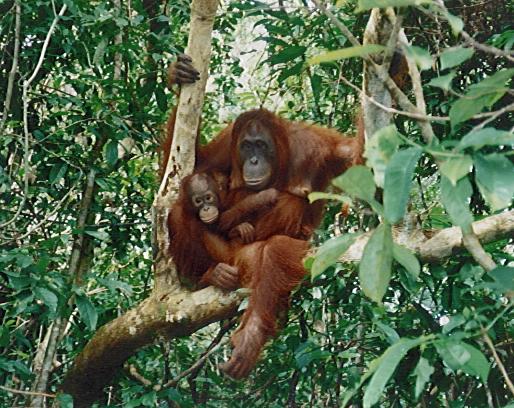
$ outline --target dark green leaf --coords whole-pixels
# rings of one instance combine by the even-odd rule
[[[467,177],[460,179],[455,187],[453,186],[449,179],[444,176],[441,176],[440,186],[441,192],[441,200],[453,224],[466,229],[470,227],[473,221],[473,217],[469,209],[469,202],[472,191],[471,185]]]
[[[453,129],[458,124],[472,118],[476,114],[480,113],[485,107],[490,107],[499,99],[503,96],[504,92],[499,92],[501,93],[487,94],[477,97],[468,97],[466,96],[459,99],[453,103],[450,109],[450,120]]]
[[[115,140],[111,140],[106,144],[105,149],[105,158],[107,162],[110,166],[114,166],[114,165],[118,159],[118,142]]]
[[[52,168],[50,172],[48,182],[52,185],[56,184],[58,182],[63,178],[66,173],[68,166],[66,163],[58,163],[51,167]]]
[[[514,68],[509,69],[505,69],[498,71],[492,75],[475,84],[471,85],[468,89],[466,96],[471,97],[478,97],[483,95],[492,94],[500,94],[500,98],[508,89],[505,82],[509,81],[514,75]]]
[[[487,156],[475,155],[476,181],[482,195],[494,211],[502,209],[510,205],[514,192],[514,166],[510,160],[499,154],[492,154]]]
[[[320,274],[324,272],[327,268],[335,263],[339,258],[350,246],[355,240],[358,235],[356,234],[345,234],[340,236],[332,238],[324,243],[321,247],[318,248],[311,270],[311,279],[315,279]]]
[[[52,313],[55,313],[57,309],[58,302],[58,298],[56,294],[55,294],[51,291],[45,288],[41,287],[35,287],[34,291],[36,298],[43,302],[48,308]]]
[[[481,351],[466,343],[452,340],[441,340],[436,343],[436,349],[441,357],[452,370],[461,370],[470,375],[480,377],[483,382],[487,382],[490,366],[490,365],[486,358]]]
[[[474,48],[456,47],[446,49],[440,56],[441,66],[441,70],[454,67],[458,65],[472,57],[474,53]]]
[[[450,158],[442,163],[440,167],[441,173],[449,179],[453,186],[456,186],[457,182],[471,171],[473,164],[473,162],[470,156],[464,155],[466,156],[454,157]]]
[[[500,266],[489,272],[489,274],[495,281],[499,290],[500,288],[502,292],[514,291],[514,267]]]
[[[158,107],[162,112],[166,112],[168,109],[168,105],[166,96],[164,92],[163,87],[156,87],[155,90],[155,95]]]
[[[427,341],[427,337],[422,337],[415,339],[402,338],[386,350],[383,355],[378,358],[378,365],[368,385],[364,394],[363,403],[364,408],[369,408],[378,402],[382,394],[387,383],[393,374],[399,363],[407,353],[411,349],[420,345]]]
[[[82,320],[86,325],[90,331],[94,331],[96,327],[98,318],[98,314],[95,308],[87,296],[83,295],[76,295],[76,299],[75,299],[78,310]]]
[[[302,61],[290,68],[282,70],[282,71],[277,79],[277,83],[281,84],[288,78],[295,75],[299,75],[302,71],[304,66],[304,62]]]
[[[313,95],[316,101],[319,101],[319,99],[322,89],[322,80],[321,76],[314,74],[310,77],[310,78]]]
[[[416,165],[421,155],[422,150],[416,147],[412,147],[404,150],[397,151],[391,158],[386,168],[384,184],[384,215],[387,221],[393,224],[399,222],[403,217],[409,198],[411,182]]]
[[[428,360],[422,357],[421,356],[414,371],[415,376],[416,374],[415,396],[416,400],[420,396],[429,380],[430,380],[430,376],[435,372],[434,368],[430,364]]]
[[[421,268],[420,264],[418,260],[414,254],[408,249],[398,244],[394,243],[393,246],[393,255],[394,259],[404,267],[414,280],[418,278]]]
[[[278,53],[270,57],[268,61],[272,65],[283,63],[293,60],[301,56],[303,56],[307,48],[303,46],[296,46],[292,45],[282,50]]]
[[[374,322],[378,328],[384,333],[387,338],[387,340],[390,344],[394,344],[400,340],[400,337],[396,331],[391,327],[379,321]]]
[[[514,145],[514,132],[500,130],[493,128],[487,127],[477,131],[473,131],[465,135],[457,146],[458,149],[464,149],[472,146],[475,151],[487,145]]]
[[[381,224],[373,233],[365,247],[359,267],[359,276],[361,288],[366,295],[375,302],[380,303],[388,288],[391,275],[391,267],[393,256],[393,244],[390,225],[386,224]]]

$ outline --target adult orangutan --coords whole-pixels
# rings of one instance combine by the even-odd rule
[[[204,173],[197,173],[182,180],[179,199],[170,212],[169,225],[172,238],[172,253],[179,269],[189,273],[192,262],[199,262],[211,259],[212,266],[201,276],[200,283],[211,284],[226,289],[234,289],[240,286],[252,289],[248,307],[243,314],[239,328],[232,336],[233,352],[230,360],[221,367],[232,378],[241,378],[246,376],[254,366],[266,341],[276,334],[276,323],[278,314],[282,311],[287,310],[290,292],[298,285],[305,273],[302,262],[308,248],[308,242],[281,235],[275,235],[266,240],[258,241],[246,245],[235,239],[226,242],[216,231],[216,224],[223,205],[224,190],[212,177]],[[266,189],[245,198],[236,205],[240,207],[239,212],[242,218],[251,213],[263,214],[262,210],[275,202],[277,190],[273,189]],[[232,265],[237,272],[237,282],[222,269],[216,273],[216,268],[222,264]],[[187,246],[194,247],[197,256],[186,258],[182,256]]]
[[[254,365],[265,342],[275,331],[276,313],[287,305],[290,292],[305,272],[301,261],[307,247],[305,240],[309,238],[321,217],[323,205],[319,203],[310,205],[305,197],[313,189],[324,190],[331,179],[359,160],[363,141],[345,137],[335,131],[300,123],[289,122],[263,109],[243,113],[209,144],[198,148],[196,171],[219,171],[230,176],[230,184],[224,204],[225,211],[221,216],[217,231],[221,233],[228,233],[243,220],[253,228],[252,236],[258,242],[233,249],[234,243],[221,240],[217,234],[203,235],[201,252],[205,250],[218,264],[198,268],[191,276],[203,283],[212,283],[225,288],[237,287],[242,283],[252,288],[250,305],[233,339],[234,350],[231,359],[222,367],[226,373],[235,378],[245,377]],[[272,187],[279,192],[275,204],[266,211],[259,211],[249,214],[241,209],[241,203]],[[179,259],[191,258],[202,259],[198,254],[200,237],[190,235],[191,231],[177,223],[174,228],[183,236],[190,236],[188,243],[175,255]],[[192,82],[194,75],[180,77],[190,64],[183,60],[181,70],[171,67],[170,76],[176,83]],[[171,146],[172,132],[168,132],[168,141]],[[246,277],[241,282],[240,276]]]

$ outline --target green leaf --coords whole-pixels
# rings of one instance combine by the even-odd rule
[[[385,335],[387,339],[387,340],[390,344],[394,344],[398,342],[400,338],[397,332],[391,327],[379,321],[376,321],[375,324]]]
[[[442,331],[445,335],[446,334],[450,332],[455,328],[460,326],[466,322],[466,318],[462,315],[458,314],[459,315],[451,316],[449,322],[443,326]]]
[[[58,163],[54,165],[53,165],[49,175],[49,179],[48,180],[51,185],[53,185],[60,181],[64,176],[69,166],[65,163]]]
[[[514,68],[509,69],[505,69],[501,70],[477,83],[470,86],[466,95],[470,97],[477,97],[490,94],[495,94],[499,93],[501,98],[508,89],[506,82],[510,80],[514,74]]]
[[[287,62],[295,59],[301,56],[303,56],[307,48],[304,46],[298,46],[292,45],[282,50],[278,53],[270,57],[267,61],[272,65],[274,65]]]
[[[350,247],[359,234],[345,234],[340,236],[332,238],[324,243],[323,245],[318,248],[311,270],[311,279],[314,279],[337,261],[342,254]]]
[[[299,75],[302,71],[304,66],[304,62],[302,61],[293,66],[293,67],[282,70],[277,80],[278,83],[281,84],[288,78],[295,75]]]
[[[495,129],[496,128],[487,127],[476,131],[472,131],[465,135],[457,146],[457,149],[462,150],[472,146],[475,151],[487,145],[491,145],[495,146],[502,145],[507,145],[514,146],[514,132]]]
[[[436,348],[439,354],[448,366],[455,371],[459,369],[470,375],[479,377],[486,384],[490,368],[490,365],[488,361],[481,351],[466,343],[452,340],[442,340],[437,342],[436,343]]]
[[[434,78],[427,84],[430,86],[437,87],[447,91],[451,89],[451,84],[456,74],[456,71],[452,71],[446,75],[437,77],[438,78]]]
[[[329,193],[317,192],[313,192],[308,195],[309,202],[312,203],[318,200],[336,200],[342,202],[346,204],[352,204],[352,200],[347,196],[339,194]]]
[[[319,101],[319,99],[322,89],[322,80],[321,76],[314,74],[310,77],[310,79],[313,95],[316,101]]]
[[[341,175],[335,178],[332,182],[335,186],[341,189],[350,196],[370,202],[374,199],[376,188],[375,184],[373,180],[373,176],[370,169],[364,166],[358,165],[360,166],[353,166]]]
[[[425,49],[417,46],[410,45],[405,47],[406,51],[406,55],[414,61],[421,71],[431,69],[433,64],[433,59],[429,52]]]
[[[408,249],[401,245],[394,243],[393,246],[393,256],[396,261],[403,266],[412,277],[415,281],[417,279],[420,273],[421,267],[419,262],[416,256]]]
[[[368,385],[364,394],[363,403],[363,408],[369,408],[378,402],[384,390],[387,383],[393,374],[399,363],[411,349],[420,345],[427,341],[427,337],[421,337],[416,339],[411,339],[403,338],[388,348],[383,355],[378,358],[378,365]]]
[[[469,209],[469,202],[472,192],[472,188],[468,178],[466,177],[459,180],[456,186],[453,186],[449,179],[445,176],[441,176],[440,186],[441,192],[441,200],[453,224],[461,227],[465,229],[470,228],[473,221],[473,217]]]
[[[504,92],[499,93],[483,95],[479,97],[473,97],[465,96],[459,99],[452,104],[449,114],[452,128],[453,130],[456,125],[471,118],[476,114],[480,113],[485,107],[490,107],[499,99],[503,96]]]
[[[450,158],[442,163],[440,167],[441,173],[448,178],[453,186],[456,186],[457,182],[471,171],[473,164],[471,157],[467,155],[463,156]]]
[[[36,298],[43,302],[48,308],[52,313],[55,313],[57,309],[58,302],[58,298],[56,294],[49,290],[45,288],[41,287],[35,287],[34,291]]]
[[[431,0],[359,0],[358,3],[357,12],[361,12],[375,8],[402,7],[411,6],[418,6],[418,5],[431,3]]]
[[[502,209],[506,207],[511,203],[514,192],[514,165],[504,156],[495,153],[488,156],[476,155],[474,160],[476,171],[476,181],[482,195],[494,211]]]
[[[391,158],[386,168],[384,184],[384,213],[386,220],[393,224],[396,223],[402,219],[408,202],[412,178],[416,165],[421,155],[422,150],[416,147],[412,147],[404,150],[397,151]]]
[[[102,38],[102,39],[99,43],[95,51],[93,58],[93,64],[97,66],[101,66],[103,62],[103,58],[108,44],[108,39],[106,38]]]
[[[442,53],[440,57],[441,65],[441,70],[445,70],[445,69],[454,67],[471,58],[474,54],[474,48],[456,47],[452,47],[447,49]]]
[[[359,276],[361,288],[367,297],[380,304],[388,288],[391,275],[391,267],[393,256],[393,244],[391,232],[391,226],[387,224],[380,224],[373,233],[365,247],[359,267]]]
[[[345,59],[355,57],[363,57],[368,55],[375,54],[382,52],[386,48],[383,46],[374,44],[370,44],[372,45],[350,47],[333,51],[331,51],[312,57],[308,59],[308,64],[313,65],[330,62],[341,59]]]
[[[166,96],[163,87],[156,87],[154,91],[158,108],[163,112],[166,112],[168,109],[168,104]]]
[[[459,17],[451,14],[452,13],[445,12],[444,14],[446,18],[452,29],[452,33],[456,36],[461,32],[464,26],[464,24],[463,20]]]
[[[84,233],[100,240],[101,241],[108,242],[110,239],[110,237],[108,233],[104,231],[85,230]]]
[[[377,186],[382,187],[384,186],[384,178],[387,164],[402,142],[398,132],[394,125],[390,125],[377,131],[366,143],[364,156],[367,158],[367,165],[373,168],[375,182]]]
[[[306,343],[301,343],[294,353],[295,358],[297,367],[301,369],[309,365],[313,361],[328,359],[331,355],[331,353],[325,350],[322,350],[319,345],[310,341],[304,342]]]
[[[501,292],[514,291],[514,267],[500,266],[487,273],[495,280],[498,289],[501,289]]]
[[[435,370],[430,364],[428,360],[422,357],[421,356],[414,371],[415,376],[416,374],[415,396],[416,400],[420,396],[429,380],[431,375],[433,374]]]
[[[96,327],[98,318],[98,314],[95,308],[87,296],[83,295],[76,295],[75,301],[80,315],[82,320],[86,325],[90,331],[94,331]]]
[[[104,150],[105,156],[105,158],[107,162],[110,166],[114,166],[114,165],[118,159],[118,142],[115,140],[110,140],[106,145]]]
[[[56,398],[59,404],[57,405],[61,408],[73,408],[74,404],[73,403],[73,397],[69,394],[59,393]]]

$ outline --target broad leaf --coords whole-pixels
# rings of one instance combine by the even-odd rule
[[[308,59],[308,65],[314,65],[324,63],[332,62],[341,59],[345,59],[355,57],[361,57],[382,52],[386,48],[380,45],[370,44],[372,45],[350,47],[333,51],[331,51],[312,57]]]
[[[52,168],[50,172],[48,182],[52,185],[57,183],[63,178],[66,173],[68,166],[66,163],[58,163],[51,167]]]
[[[58,302],[58,298],[56,294],[49,290],[45,288],[41,287],[35,287],[34,291],[36,298],[43,302],[48,308],[52,313],[55,313],[57,309]]]
[[[501,292],[514,291],[514,267],[500,266],[494,269],[488,273],[495,281],[497,285],[497,289],[501,289]]]
[[[464,155],[466,156],[454,157],[450,158],[442,163],[440,167],[441,173],[449,179],[453,186],[456,186],[457,182],[471,171],[473,164],[473,162],[470,156]]]
[[[453,370],[461,370],[470,375],[479,377],[486,384],[491,365],[481,351],[466,343],[452,340],[441,340],[436,343],[436,348],[439,354],[448,366]]]
[[[295,59],[303,55],[307,48],[304,46],[290,46],[285,48],[278,53],[270,57],[268,61],[271,65],[275,65],[280,63],[284,63]]]
[[[514,132],[500,130],[493,128],[487,127],[476,131],[472,131],[463,137],[456,148],[462,150],[472,146],[475,151],[487,145],[492,145],[496,146],[501,145],[514,145]]]
[[[414,371],[415,376],[416,374],[415,396],[416,400],[420,396],[429,380],[431,375],[433,374],[435,370],[430,364],[428,360],[422,357],[421,356]]]
[[[337,261],[342,254],[348,249],[358,236],[358,234],[345,234],[326,241],[317,251],[311,270],[311,278],[313,279],[323,272]]]
[[[393,256],[396,261],[403,266],[412,277],[415,281],[418,278],[421,268],[420,264],[416,256],[408,249],[401,245],[394,243],[393,246]]]
[[[98,314],[95,308],[86,295],[76,295],[75,301],[81,318],[84,322],[90,331],[94,331],[96,327],[98,318]]]
[[[411,184],[414,170],[423,150],[416,147],[412,147],[404,150],[397,151],[392,157],[386,168],[384,184],[384,213],[386,220],[393,224],[399,222],[403,217],[409,198]]]
[[[407,56],[414,61],[421,71],[431,69],[433,64],[433,59],[429,52],[425,49],[420,47],[411,45],[405,47]]]
[[[107,162],[110,166],[114,166],[114,165],[118,159],[118,142],[115,140],[110,140],[106,145],[104,151],[105,149],[105,158]]]
[[[370,169],[364,166],[353,166],[344,173],[333,180],[332,184],[341,189],[350,196],[370,202],[374,199],[376,188]]]
[[[474,48],[456,47],[452,47],[447,49],[442,53],[440,57],[441,65],[441,70],[454,67],[458,65],[472,57],[474,53]]]
[[[476,155],[475,159],[476,177],[477,184],[482,195],[494,211],[502,209],[506,207],[511,203],[514,192],[514,166],[511,161],[504,156],[499,154],[492,154],[486,156]]]
[[[364,394],[363,403],[364,408],[369,408],[378,402],[382,394],[387,383],[393,374],[399,363],[411,349],[420,345],[427,341],[427,337],[421,337],[416,339],[409,339],[403,338],[388,348],[383,355],[378,358],[378,365],[368,385]]]
[[[447,91],[451,89],[451,84],[457,72],[453,71],[452,70],[449,74],[442,76],[437,77],[432,79],[428,84],[430,86],[437,87]]]
[[[390,125],[376,132],[366,143],[364,156],[367,158],[367,164],[373,168],[374,177],[376,185],[380,187],[384,187],[384,178],[387,164],[402,142],[394,125]]]
[[[391,232],[391,226],[387,224],[380,224],[373,233],[365,247],[359,267],[359,277],[361,288],[366,295],[375,302],[380,303],[388,288],[391,275],[391,267],[393,256],[393,244]]]
[[[441,176],[440,186],[441,192],[441,200],[453,224],[461,227],[465,229],[470,228],[473,221],[473,217],[469,209],[469,202],[472,191],[471,185],[467,177],[460,179],[455,187],[446,176]]]
[[[471,97],[465,96],[459,99],[452,104],[449,114],[452,127],[453,130],[456,125],[471,118],[476,114],[480,113],[485,107],[489,107],[502,97],[505,92],[500,92],[496,93],[492,93],[476,97]]]

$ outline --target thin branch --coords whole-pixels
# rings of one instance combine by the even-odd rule
[[[10,108],[14,83],[18,67],[18,63],[20,46],[21,17],[21,8],[19,0],[15,0],[15,34],[14,51],[12,64],[10,73],[9,74],[8,83],[2,121],[0,125],[0,134],[2,134],[6,123]]]
[[[17,394],[27,395],[34,396],[40,396],[50,398],[55,398],[57,394],[44,393],[28,391],[14,389],[12,388],[0,385],[0,389],[4,390],[5,391]]]
[[[465,30],[460,33],[465,40],[467,42],[475,48],[481,51],[500,57],[506,57],[509,61],[514,62],[514,57],[512,52],[505,51],[497,48],[480,43],[473,39]]]
[[[169,381],[158,389],[167,388],[171,388],[176,387],[179,381],[193,372],[200,366],[204,364],[204,363],[209,357],[211,355],[216,351],[222,346],[228,343],[228,339],[225,339],[215,346],[210,350],[194,364],[188,369],[184,371],[177,376],[173,379]]]
[[[481,129],[487,124],[493,121],[502,115],[509,112],[514,111],[514,103],[512,103],[498,110],[493,112],[488,112],[490,113],[489,118],[473,128],[471,132],[473,132],[477,131]]]
[[[28,112],[28,90],[31,84],[36,77],[42,65],[51,37],[60,18],[65,12],[67,8],[67,4],[63,4],[59,14],[54,19],[51,25],[44,42],[38,62],[30,78],[23,83],[23,94],[22,92],[23,108],[24,136],[24,156],[23,160],[24,164],[24,192],[16,214],[8,221],[0,225],[0,228],[4,228],[14,222],[18,217],[26,203],[28,191],[29,179],[29,162],[30,158],[29,145]]]
[[[354,46],[361,46],[361,43],[359,41],[341,21],[331,12],[327,9],[321,0],[313,0],[313,2],[330,20],[347,38]]]
[[[135,365],[131,364],[127,364],[126,367],[125,367],[129,375],[137,381],[139,382],[146,387],[150,387],[152,384],[152,382],[139,373]]]
[[[511,380],[506,369],[497,353],[493,343],[487,332],[484,331],[482,335],[482,336],[489,348],[498,366],[511,393],[514,395],[514,385]]]
[[[463,244],[470,253],[475,261],[480,265],[487,271],[490,271],[497,267],[491,256],[485,251],[480,242],[478,238],[471,228],[467,229],[461,228]]]

